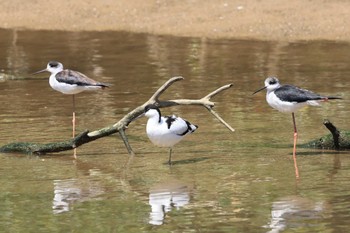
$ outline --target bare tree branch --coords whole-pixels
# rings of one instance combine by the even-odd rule
[[[127,149],[129,154],[132,155],[134,155],[134,153],[129,143],[124,129],[120,129],[122,130],[119,130],[119,133]]]
[[[203,98],[203,99],[207,99],[210,100],[210,99],[218,94],[223,91],[233,86],[233,84],[228,84],[224,86],[223,86],[212,92]]]
[[[178,77],[174,77],[170,79],[159,88],[152,96],[148,101],[150,103],[154,102],[158,102],[158,100],[159,96],[175,82],[182,80],[184,80],[184,78],[180,76],[176,76]]]
[[[334,148],[337,150],[339,150],[340,147],[339,142],[340,133],[338,129],[327,119],[325,119],[323,123],[326,127],[331,133],[333,137]]]
[[[210,112],[212,114],[223,124],[232,132],[236,131],[226,122],[211,108],[208,108],[207,106],[207,108]]]
[[[114,134],[118,132],[126,147],[129,154],[133,155],[134,153],[128,141],[125,131],[130,123],[139,117],[143,115],[145,106],[149,104],[154,104],[161,108],[179,105],[194,105],[203,106],[209,111],[223,124],[230,130],[233,132],[235,130],[219,116],[213,109],[215,104],[210,99],[221,92],[233,86],[230,84],[226,85],[217,89],[204,97],[200,99],[183,99],[167,100],[163,101],[159,100],[160,96],[174,83],[184,79],[183,77],[179,76],[170,79],[165,83],[143,104],[137,107],[125,115],[121,120],[114,124],[91,132],[85,131],[75,137],[75,138],[64,141],[45,144],[31,143],[26,142],[12,143],[0,147],[0,152],[16,152],[25,153],[42,154],[58,152],[67,150],[71,150],[82,145],[106,136]]]

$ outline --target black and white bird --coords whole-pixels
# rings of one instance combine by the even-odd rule
[[[198,127],[183,119],[174,115],[170,116],[162,116],[160,111],[158,107],[152,104],[146,106],[144,112],[145,110],[145,116],[149,118],[147,122],[146,130],[148,137],[153,144],[160,147],[169,147],[169,158],[168,162],[171,166],[172,147],[183,139],[187,135],[194,132]]]
[[[32,75],[44,72],[50,72],[51,74],[49,79],[49,83],[51,87],[55,90],[60,92],[64,94],[69,94],[73,96],[73,118],[72,122],[73,126],[73,137],[75,137],[75,94],[85,91],[92,91],[96,90],[103,89],[110,85],[104,83],[98,82],[94,80],[79,72],[67,69],[63,69],[62,63],[55,61],[50,61],[47,65],[46,69],[41,70],[32,74]]]
[[[307,90],[299,88],[295,86],[291,85],[281,85],[279,81],[276,77],[269,77],[264,81],[265,86],[258,90],[253,93],[254,94],[265,89],[267,89],[266,100],[271,107],[281,112],[292,113],[293,124],[294,126],[294,140],[293,155],[296,177],[299,177],[298,167],[296,161],[296,152],[297,130],[295,120],[294,112],[307,105],[315,106],[319,106],[321,101],[325,101],[333,99],[342,99],[339,97],[327,96],[323,96]]]

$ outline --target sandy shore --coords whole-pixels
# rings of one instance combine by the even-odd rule
[[[242,38],[269,40],[314,40],[321,39],[350,41],[350,1],[342,0],[214,0],[185,0],[181,1],[169,0],[93,0],[89,1],[75,0],[58,1],[54,0],[0,0],[0,28],[12,28],[79,31],[92,31],[119,30],[159,34],[215,38]]]

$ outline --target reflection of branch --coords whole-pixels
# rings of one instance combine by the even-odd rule
[[[145,106],[149,104],[154,104],[161,108],[178,105],[198,105],[203,106],[207,109],[224,125],[233,132],[235,130],[227,123],[213,110],[214,104],[210,99],[221,92],[233,86],[229,84],[217,89],[201,99],[181,99],[161,101],[159,99],[160,95],[166,91],[173,83],[185,79],[179,76],[180,77],[174,77],[170,79],[159,88],[152,96],[152,97],[143,104],[137,107],[127,114],[119,121],[113,125],[97,130],[91,132],[87,131],[83,132],[72,139],[65,141],[45,144],[27,143],[10,143],[0,148],[0,152],[11,152],[30,153],[41,154],[57,152],[73,149],[87,143],[112,134],[119,133],[127,149],[129,154],[134,154],[126,136],[125,131],[130,123],[144,113]]]

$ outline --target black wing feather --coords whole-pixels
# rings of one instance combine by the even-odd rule
[[[75,84],[81,86],[95,86],[108,87],[109,85],[102,83],[96,81],[79,72],[71,70],[66,69],[56,74],[56,80],[59,82],[61,82],[69,84]]]
[[[172,116],[167,116],[165,117],[165,121],[167,124],[168,129],[172,130],[175,133],[180,136],[183,136],[191,132],[195,131],[196,127],[197,128],[199,127],[195,125],[195,129],[194,130],[191,126],[192,124],[186,120],[179,118],[174,115]],[[183,124],[184,123],[186,124]]]
[[[191,123],[185,120],[185,121],[187,125],[187,129],[182,133],[177,135],[182,136],[183,136],[190,132],[192,130],[191,125]]]
[[[276,96],[282,100],[282,101],[295,102],[299,103],[304,102],[311,100],[321,100],[327,98],[327,97],[322,96],[313,92],[290,85],[283,85],[275,91]]]
[[[166,119],[167,127],[169,130],[171,126],[174,121],[176,121],[176,118],[172,116],[167,116],[165,117]]]

